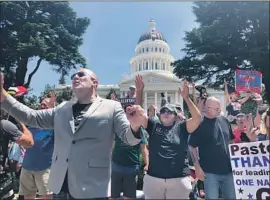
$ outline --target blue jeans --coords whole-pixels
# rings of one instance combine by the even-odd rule
[[[221,188],[222,196],[223,199],[236,199],[234,184],[233,177],[232,173],[224,175],[215,174],[209,173],[205,173],[204,187],[206,195],[205,199],[207,200],[210,199],[219,199],[219,188]]]

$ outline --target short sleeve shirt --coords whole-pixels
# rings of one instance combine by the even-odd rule
[[[166,179],[169,178],[176,178],[188,176],[189,172],[187,160],[187,147],[188,133],[186,129],[186,122],[180,123],[176,123],[171,126],[163,126],[160,121],[154,121],[150,119],[148,121],[148,126],[146,130],[149,135],[149,163],[148,174],[153,177]]]
[[[233,133],[229,121],[223,116],[214,119],[210,119],[204,116],[204,119],[198,128],[195,132],[191,134],[189,141],[189,145],[193,147],[198,147],[199,155],[200,160],[199,161],[202,168],[204,172],[216,174],[227,174],[232,171],[230,162],[229,153],[229,147],[230,141],[234,139],[235,137]]]

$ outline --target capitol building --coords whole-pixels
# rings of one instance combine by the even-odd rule
[[[176,60],[170,53],[170,48],[165,37],[161,32],[156,29],[156,22],[152,19],[149,23],[149,30],[140,36],[137,44],[135,48],[135,55],[130,59],[129,63],[130,67],[130,71],[129,75],[123,75],[119,84],[115,85],[98,85],[98,93],[101,97],[105,97],[113,88],[120,97],[126,97],[129,90],[129,85],[135,85],[135,78],[138,74],[142,75],[145,86],[144,90],[143,105],[145,109],[149,107],[149,105],[154,104],[160,107],[161,103],[161,93],[164,93],[170,103],[179,103],[183,106],[183,100],[179,92],[179,87],[182,87],[184,81],[180,79],[173,74],[173,66],[170,64]],[[212,95],[220,99],[224,111],[225,113],[224,98],[224,91],[217,91],[210,88],[206,90]],[[60,85],[56,87],[56,92],[71,86],[65,85]]]

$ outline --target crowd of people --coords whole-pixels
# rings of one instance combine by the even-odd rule
[[[103,99],[97,95],[98,79],[95,73],[87,69],[81,69],[71,77],[72,81],[72,89],[77,101],[63,102],[59,105],[55,105],[56,95],[52,93],[41,101],[39,110],[34,110],[19,102],[17,97],[24,94],[21,90],[9,93],[3,89],[4,78],[1,74],[1,125],[5,137],[10,139],[8,156],[2,170],[9,169],[19,181],[18,186],[19,199],[34,199],[38,193],[43,199],[117,199],[121,198],[128,199],[138,198],[151,199],[194,199],[198,196],[207,199],[236,199],[229,150],[229,144],[234,143],[251,142],[269,140],[270,130],[270,112],[268,106],[264,103],[260,94],[248,92],[242,96],[224,81],[224,94],[227,112],[223,114],[220,100],[208,93],[205,87],[185,82],[179,92],[188,108],[186,111],[179,103],[171,104],[163,93],[161,105],[151,105],[147,108],[142,109],[144,84],[142,76],[138,75],[135,80],[135,85],[131,86],[127,99],[134,99],[123,103],[113,92],[110,99]],[[256,117],[242,111],[242,105],[250,99],[256,101],[258,106]],[[142,168],[144,172],[142,192],[137,191],[138,176]],[[14,117],[13,121],[8,120],[10,116]],[[4,198],[11,198],[10,194]],[[195,90],[199,92],[198,97]]]

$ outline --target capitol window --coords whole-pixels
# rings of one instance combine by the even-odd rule
[[[157,71],[158,67],[158,64],[156,62],[155,64],[155,68]]]
[[[148,70],[148,62],[146,62],[146,70]]]
[[[141,71],[141,64],[139,64],[139,71]]]
[[[165,63],[163,63],[163,70],[165,70]]]
[[[155,51],[157,52],[158,51],[156,46]]]
[[[146,49],[146,52],[148,52],[148,46]]]
[[[161,52],[161,48],[159,48],[159,52]]]

